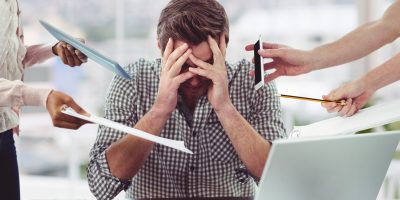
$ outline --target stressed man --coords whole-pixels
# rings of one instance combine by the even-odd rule
[[[217,197],[232,197],[250,198],[254,195],[256,182],[261,176],[271,145],[269,141],[284,137],[285,133],[281,117],[281,110],[274,83],[270,83],[258,91],[254,90],[254,79],[247,75],[253,67],[250,61],[242,60],[232,65],[225,61],[226,48],[229,38],[229,23],[224,9],[216,0],[172,0],[161,13],[157,29],[158,45],[163,58],[151,61],[142,59],[126,67],[134,79],[130,81],[117,76],[112,80],[107,97],[105,109],[106,118],[158,136],[176,140],[183,140],[185,144],[195,154],[186,154],[100,125],[97,139],[91,152],[88,173],[89,184],[92,192],[98,199],[111,199],[124,189],[129,199]]]

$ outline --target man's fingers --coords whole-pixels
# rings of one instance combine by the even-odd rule
[[[173,51],[173,42],[172,38],[169,38],[166,46],[164,51],[163,58],[163,65],[165,66],[163,66],[166,71],[168,71],[170,66],[166,66],[166,63],[170,55]]]
[[[203,61],[197,58],[192,54],[190,54],[189,57],[190,60],[197,66],[203,69],[210,69],[212,68],[212,64],[211,66],[210,64]]]
[[[184,44],[174,50],[169,56],[165,64],[166,68],[169,68],[166,70],[169,70],[178,59],[186,52],[189,47],[187,43],[184,43]]]
[[[189,71],[200,76],[205,77],[211,80],[213,80],[213,78],[212,73],[208,73],[206,70],[199,68],[193,68],[191,67],[190,66]]]
[[[220,42],[219,47],[223,57],[225,58],[226,54],[226,48],[227,46],[225,38],[225,33],[221,34],[220,38]]]
[[[193,77],[195,74],[189,71],[184,73],[183,73],[175,77],[174,80],[176,83],[180,85],[181,84],[187,80]]]
[[[254,77],[255,75],[255,70],[251,70],[249,73],[249,75]]]
[[[179,58],[172,66],[168,73],[171,77],[173,77],[179,74],[182,68],[182,67],[188,59],[190,54],[192,53],[191,49],[187,49],[185,53],[180,57]]]
[[[220,63],[223,58],[222,54],[220,50],[216,41],[210,36],[208,36],[208,42],[213,54],[214,62],[215,63]]]

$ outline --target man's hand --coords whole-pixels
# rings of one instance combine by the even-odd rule
[[[77,105],[71,97],[63,93],[55,91],[52,91],[49,95],[47,99],[47,103],[46,105],[48,112],[50,115],[52,119],[53,125],[56,127],[71,129],[77,129],[88,122],[84,120],[79,119],[62,113],[61,111],[63,107],[67,106],[72,108],[73,109],[78,113],[84,115],[88,115],[88,113],[82,109],[79,105]]]
[[[263,43],[263,50],[259,50],[259,54],[264,58],[270,58],[274,61],[269,63],[264,64],[264,70],[276,69],[275,71],[264,78],[264,82],[267,83],[281,76],[294,76],[307,73],[313,70],[314,61],[310,52],[290,48],[284,45],[268,43]],[[249,44],[244,48],[248,51],[253,51],[254,49],[253,44]],[[254,70],[250,74],[254,76]]]
[[[338,112],[339,115],[344,117],[344,116],[348,117],[353,115],[365,105],[370,97],[374,94],[375,90],[368,88],[364,82],[360,79],[343,85],[329,93],[329,94],[323,97],[324,99],[333,101],[336,100],[347,99],[344,106],[333,103],[322,103],[322,106],[329,112]]]
[[[181,84],[195,75],[191,72],[180,73],[183,65],[187,60],[192,51],[186,43],[173,50],[174,42],[170,37],[166,46],[163,57],[162,62],[162,69],[158,91],[156,99],[152,109],[160,112],[163,114],[167,115],[171,114],[174,110],[176,106],[177,102],[178,89]]]
[[[198,68],[189,67],[189,71],[194,73],[200,76],[206,77],[212,81],[212,85],[208,88],[208,98],[211,104],[216,111],[223,109],[226,105],[230,105],[231,101],[229,96],[227,71],[226,69],[225,62],[226,46],[224,33],[220,35],[220,45],[218,46],[217,42],[210,36],[208,36],[208,42],[213,54],[213,64],[207,63],[197,58],[191,54],[189,57],[190,59]]]
[[[83,63],[86,63],[87,61],[87,57],[83,53],[76,49],[72,46],[62,41],[61,41],[51,48],[53,49],[52,50],[55,55],[59,56],[63,63],[72,67],[79,66]],[[85,43],[86,42],[82,39],[77,39],[79,40],[83,43]]]

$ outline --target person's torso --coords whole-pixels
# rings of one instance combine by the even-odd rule
[[[166,124],[160,136],[169,139],[184,141],[186,147],[192,150],[195,154],[186,154],[164,146],[156,144],[144,165],[132,181],[132,185],[127,191],[128,198],[161,197],[166,198],[189,197],[213,197],[224,196],[237,197],[254,196],[255,188],[255,182],[246,170],[229,139],[212,108],[206,96],[202,96],[198,101],[191,120],[187,120],[183,108],[179,104]],[[139,120],[151,109],[157,95],[161,61],[148,62],[141,59],[140,67],[133,73],[137,74],[134,84],[136,88],[137,102],[133,102],[136,106],[135,112]],[[229,92],[232,103],[245,119],[250,118],[252,105],[250,97],[254,91],[254,80],[250,78],[248,74],[250,69],[242,66],[239,62],[236,66],[227,64],[229,84]]]
[[[24,68],[22,63],[26,53],[26,49],[23,43],[23,35],[22,28],[20,22],[20,12],[17,0],[1,0],[0,25],[0,78],[11,80],[21,80],[23,76],[23,68]],[[18,125],[18,117],[15,112],[8,107],[0,107],[0,132],[2,132]]]

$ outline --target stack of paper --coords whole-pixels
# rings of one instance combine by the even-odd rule
[[[377,105],[361,110],[356,114],[351,117],[336,117],[325,120],[308,125],[304,126],[295,126],[289,135],[290,138],[325,136],[336,135],[351,134],[363,130],[376,127],[390,123],[400,121],[400,100],[395,101],[382,103]]]

